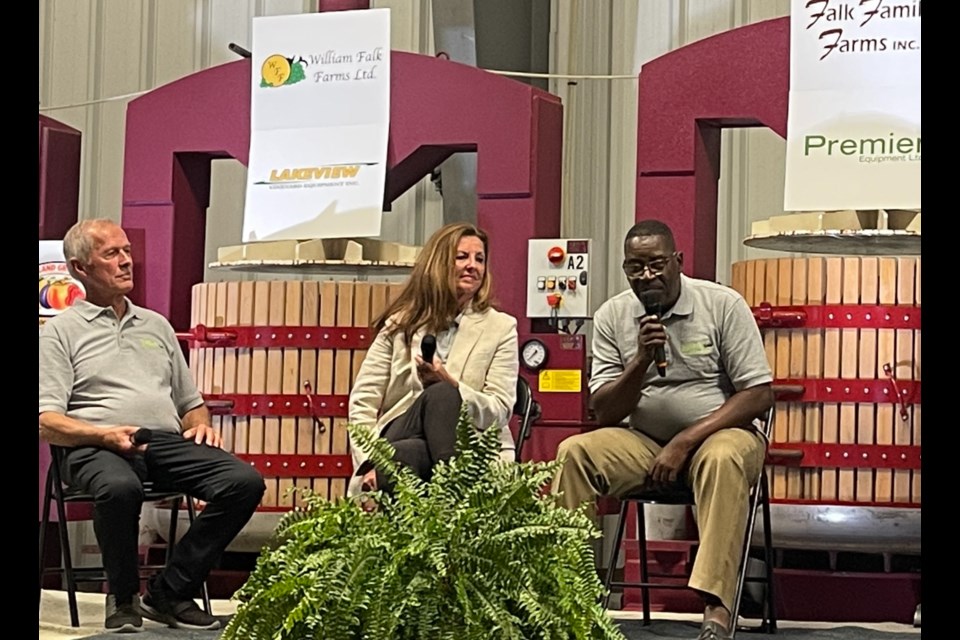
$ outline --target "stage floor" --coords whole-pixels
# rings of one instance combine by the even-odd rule
[[[104,605],[104,596],[100,594],[80,593],[78,599],[81,628],[70,628],[66,592],[43,590],[41,600],[39,626],[39,640],[52,640],[117,638],[117,634],[104,634],[102,628]],[[774,638],[793,640],[917,640],[921,637],[920,629],[908,625],[892,623],[835,623],[780,621],[780,630],[776,636],[740,632],[737,637],[743,640]],[[642,615],[638,612],[618,611],[611,614],[621,623],[621,629],[630,640],[641,640],[663,638],[696,638],[699,621],[698,615],[655,613],[652,626],[642,627]],[[216,640],[220,631],[189,631],[169,629],[151,621],[145,621],[144,632],[131,636],[141,640],[179,639],[184,640]],[[214,614],[227,616],[235,612],[235,602],[218,600],[213,602]]]

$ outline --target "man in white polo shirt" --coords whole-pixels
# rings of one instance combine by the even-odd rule
[[[654,483],[687,482],[693,489],[697,507],[700,546],[689,583],[705,599],[704,621],[698,640],[716,640],[729,637],[741,547],[747,519],[749,486],[758,476],[765,445],[751,423],[773,404],[772,377],[756,322],[744,299],[731,288],[682,275],[683,256],[676,248],[671,228],[658,220],[646,220],[632,226],[625,239],[623,269],[632,288],[605,302],[595,314],[592,350],[591,405],[601,426],[628,422],[629,427],[606,427],[569,438],[560,444],[557,457],[564,462],[552,485],[564,505],[572,509],[601,495],[621,496]]]
[[[142,630],[142,614],[175,628],[218,629],[219,620],[200,609],[192,599],[228,544],[253,515],[265,489],[262,477],[248,465],[221,449],[221,437],[210,427],[210,416],[193,381],[172,327],[161,315],[133,304],[126,296],[134,287],[130,244],[122,228],[108,220],[89,220],[73,225],[64,238],[64,251],[70,272],[85,287],[86,297],[46,323],[39,340],[39,436],[63,449],[63,480],[95,496],[94,525],[109,583],[105,620],[106,631],[129,632]],[[151,579],[141,604],[138,556],[139,519],[145,479],[153,482],[157,489],[180,491],[207,502],[206,507],[174,549],[173,557],[163,571]],[[141,427],[153,430],[149,444],[137,444],[132,437]]]

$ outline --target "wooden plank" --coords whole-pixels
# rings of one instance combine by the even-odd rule
[[[843,291],[843,259],[834,257],[825,258],[825,304],[841,304]],[[824,351],[823,374],[824,378],[840,378],[840,368],[841,337],[839,329],[825,329],[824,334]],[[837,443],[839,435],[840,407],[835,403],[824,403],[822,410],[821,442],[827,444]],[[837,499],[837,469],[833,467],[825,467],[821,472],[820,500],[832,501]]]
[[[732,288],[742,295],[746,300],[745,290],[746,292],[746,273],[747,271],[745,262],[737,262],[732,265],[731,272],[732,272],[731,283]]]
[[[352,352],[348,349],[337,349],[335,353],[334,370],[334,394],[346,396],[350,394],[352,370]],[[337,283],[337,311],[336,326],[341,327],[352,326],[353,318],[353,306],[355,283],[350,281],[342,281]],[[347,418],[335,418],[333,422],[331,445],[331,454],[349,454],[348,435],[346,428],[348,422]],[[345,495],[347,483],[343,478],[331,479],[329,496],[331,500],[337,500]]]
[[[883,305],[896,305],[897,279],[897,258],[885,258],[879,258],[878,295],[879,303]],[[876,444],[881,445],[892,445],[894,441],[894,427],[898,416],[895,405],[888,403],[879,403],[876,410]],[[877,353],[880,372],[885,364],[893,365],[895,361],[895,331],[891,329],[879,329],[878,334]],[[875,476],[874,498],[877,503],[887,503],[893,501],[893,469],[877,469]]]
[[[225,326],[237,326],[239,322],[240,308],[240,282],[232,281],[226,284],[226,293],[224,297],[226,305],[224,318]],[[237,348],[228,348],[224,350],[223,373],[223,394],[236,394],[237,378]],[[225,415],[220,417],[221,425],[221,434],[223,438],[223,448],[228,451],[234,451],[236,426],[234,416]]]
[[[388,301],[388,305],[394,302],[398,298],[400,294],[406,286],[405,282],[390,282],[388,288],[387,297]]]
[[[757,306],[756,289],[756,277],[757,265],[762,261],[753,260],[745,262],[744,269],[744,289],[742,293],[749,306],[753,307]]]
[[[762,294],[758,294],[758,304],[766,302],[772,304],[776,304],[776,295],[778,280],[778,261],[774,259],[768,259],[758,263],[757,278],[755,285],[757,292],[762,287]],[[764,346],[769,364],[772,370],[776,371],[776,332],[772,330],[763,331]],[[761,271],[764,276],[761,278]]]
[[[806,330],[801,328],[787,331],[786,339],[789,347],[788,364],[788,374],[790,379],[803,379],[806,374]],[[807,295],[808,261],[804,258],[792,259],[789,305],[807,305]],[[803,402],[786,403],[788,428],[787,441],[794,443],[803,442],[805,419]],[[786,498],[793,500],[804,498],[804,485],[802,469],[788,468],[786,472],[787,491]]]
[[[196,380],[196,384],[201,394],[206,394],[211,392],[206,386],[206,349],[198,348],[195,352],[197,359]],[[196,324],[202,324],[205,320],[207,307],[208,291],[209,284],[201,283],[197,285],[198,289],[197,302]]]
[[[282,348],[282,393],[293,395],[300,393],[300,349],[294,348]],[[285,298],[283,326],[299,326],[302,321],[302,282],[294,280],[284,281],[285,289]],[[294,455],[297,450],[297,417],[281,417],[279,429],[279,452],[284,455]],[[278,482],[278,506],[292,508],[294,504],[294,496],[292,492],[294,486],[293,477],[279,477]]]
[[[896,356],[895,375],[898,380],[914,380],[916,374],[914,364],[914,331],[907,329],[896,329]],[[916,258],[898,258],[897,289],[897,305],[915,306]],[[894,470],[894,501],[906,503],[911,501],[912,474],[910,470]],[[908,405],[908,420],[903,420],[898,416],[895,422],[894,436],[895,444],[909,446],[913,441],[912,407]]]
[[[792,277],[792,261],[788,259],[771,259],[767,264],[767,274],[766,297],[771,304],[778,306],[785,306],[791,303]],[[770,341],[773,357],[770,363],[773,368],[775,378],[782,379],[789,377],[790,369],[790,330],[782,330],[766,331],[765,344]],[[789,414],[786,402],[779,402],[776,408],[773,432],[773,441],[777,443],[787,443],[789,436]],[[772,494],[775,499],[785,499],[787,495],[787,469],[783,466],[775,466],[771,473]]]
[[[251,349],[251,361],[250,394],[265,394],[267,389],[267,350],[262,348]],[[270,312],[270,283],[266,281],[255,281],[254,286],[253,326],[264,326],[269,324]],[[248,454],[255,455],[264,453],[265,418],[257,416],[250,416],[249,421],[248,444]],[[260,504],[266,506],[266,498]]]
[[[217,292],[216,283],[207,283],[205,286],[205,304],[203,308],[202,321],[206,326],[211,326],[215,323],[216,311],[216,294]],[[204,372],[202,393],[214,393],[214,349],[207,348],[203,350],[204,358]]]
[[[238,326],[252,326],[254,319],[255,297],[255,284],[252,280],[240,282]],[[251,394],[252,353],[251,348],[242,348],[237,350],[236,394]],[[250,417],[246,415],[234,415],[235,430],[234,439],[234,452],[244,454],[249,452],[250,429]]]
[[[805,363],[806,377],[812,379],[823,378],[824,354],[824,334],[822,329],[808,329],[805,334],[806,346],[806,359]],[[807,259],[807,299],[809,305],[823,305],[825,300],[825,263],[823,258],[816,257]],[[804,407],[804,442],[822,443],[823,409],[822,404],[809,404]],[[821,471],[817,469],[805,469],[802,474],[804,483],[804,498],[814,501],[819,500],[821,489]]]
[[[315,281],[304,281],[302,285],[302,308],[301,325],[315,327],[319,325],[319,284]],[[315,445],[315,437],[319,437],[320,433],[315,433],[315,425],[312,417],[302,417],[297,419],[296,453],[304,455],[313,455]],[[300,372],[299,381],[303,392],[303,386],[307,384],[316,394],[317,382],[317,350],[305,348],[300,350]],[[313,483],[310,478],[297,478],[294,483],[298,490],[313,490]],[[294,499],[297,506],[303,505],[299,495]]]
[[[191,288],[191,306],[190,327],[187,328],[192,330],[197,325],[200,311],[199,306],[199,300],[203,285],[202,283],[196,283]],[[189,365],[192,378],[199,391],[201,385],[202,375],[199,374],[200,368],[199,362],[200,358],[200,352],[196,347],[191,345],[188,352]]]
[[[864,328],[859,331],[859,378],[872,380],[878,377],[877,349],[878,333],[876,329]],[[874,257],[862,257],[860,267],[861,271],[860,304],[865,305],[877,305],[879,297],[879,260]],[[862,445],[874,445],[876,441],[876,404],[864,402],[857,405],[856,428],[856,442]],[[875,501],[874,482],[874,468],[861,468],[856,471],[856,484],[855,488],[856,500],[862,502],[871,502]]]
[[[215,289],[215,303],[211,311],[208,307],[208,327],[222,327],[226,325],[227,290],[227,282],[219,282],[212,285]],[[209,349],[213,356],[213,369],[212,392],[218,394],[223,392],[224,371],[225,363],[225,347]],[[212,427],[223,437],[223,416],[215,416],[212,420]]]
[[[283,348],[267,348],[266,393],[270,395],[283,393]],[[268,324],[272,327],[281,327],[284,323],[286,312],[286,283],[282,281],[269,281],[270,305],[268,316]],[[281,419],[276,417],[266,417],[264,421],[264,427],[263,454],[280,454],[280,437]],[[263,504],[268,507],[279,506],[279,482],[274,472],[273,477],[265,478],[267,488],[265,492]]]
[[[858,375],[859,353],[859,329],[841,329],[841,379],[856,379]],[[843,303],[855,305],[859,303],[861,280],[860,273],[861,261],[860,257],[844,257],[843,262]],[[857,431],[857,403],[845,402],[840,404],[839,442],[843,444],[855,444]],[[848,468],[840,468],[838,476],[838,498],[843,501],[855,501],[855,470]]]
[[[317,395],[332,395],[334,379],[334,350],[328,349],[322,349],[318,351],[317,366]],[[336,325],[337,293],[336,281],[325,281],[320,284],[320,325],[324,327],[331,327]],[[324,431],[315,440],[315,454],[322,455],[331,453],[333,427],[331,418],[323,418],[322,423]],[[314,493],[329,497],[331,481],[326,478],[317,478],[314,483]]]

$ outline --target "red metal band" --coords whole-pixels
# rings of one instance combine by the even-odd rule
[[[188,332],[176,334],[179,340],[188,342],[191,348],[305,348],[328,349],[367,349],[373,340],[373,333],[369,328],[363,327],[275,326],[236,326],[208,328],[201,324],[194,327]]]
[[[816,305],[794,306],[773,306],[766,301],[751,309],[759,327],[763,329],[807,328],[862,328],[885,329],[904,329],[917,330],[921,329],[921,308],[917,306],[889,305]]]
[[[921,381],[903,380],[898,379],[895,385],[888,379],[778,379],[773,381],[773,388],[779,401],[797,402],[838,402],[920,404],[921,400]]]
[[[880,445],[821,443],[805,443],[790,442],[786,443],[772,443],[767,453],[767,463],[776,465],[806,468],[850,468],[903,469],[915,470],[921,468],[921,452],[919,446],[903,445]]]
[[[235,454],[238,458],[248,463],[265,477],[274,478],[278,477],[289,478],[349,478],[353,475],[352,460],[351,455],[310,455],[288,454]]]
[[[345,395],[315,395],[311,396],[294,394],[205,394],[204,399],[211,413],[218,415],[239,415],[305,417],[321,416],[326,417],[347,417],[349,396]]]

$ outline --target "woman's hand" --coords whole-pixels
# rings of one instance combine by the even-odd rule
[[[363,491],[377,491],[377,483],[376,470],[372,469],[361,478],[361,487]]]
[[[447,382],[456,388],[460,387],[458,381],[449,374],[445,369],[442,362],[439,357],[435,355],[432,363],[426,363],[421,356],[416,355],[415,359],[417,367],[417,374],[424,388],[439,382]]]

